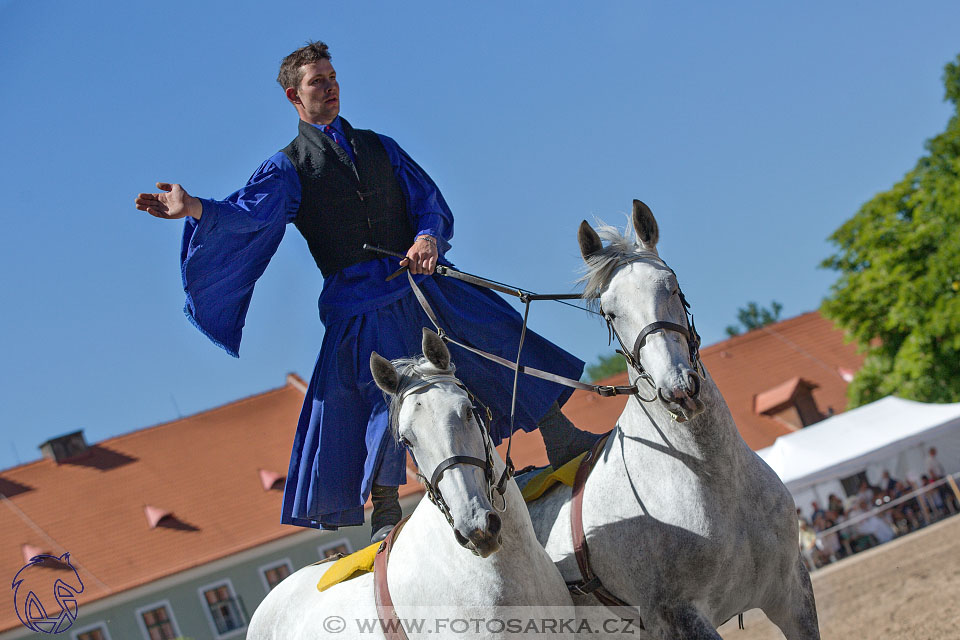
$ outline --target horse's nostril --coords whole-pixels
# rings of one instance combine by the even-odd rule
[[[701,387],[700,378],[695,372],[691,372],[688,374],[689,384],[689,388],[688,393],[689,397],[694,398],[694,399],[698,397]]]
[[[495,513],[490,512],[487,517],[487,531],[490,536],[498,536],[502,527],[502,522],[500,517]]]
[[[459,544],[463,547],[467,547],[470,545],[470,541],[465,537],[456,529],[454,529],[455,538]]]

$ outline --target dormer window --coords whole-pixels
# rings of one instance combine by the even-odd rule
[[[264,491],[277,490],[283,491],[285,482],[285,476],[277,472],[265,469],[260,469],[259,472],[260,481]]]
[[[157,527],[165,518],[172,518],[172,512],[162,508],[149,505],[144,506],[144,512],[150,528],[152,529]]]
[[[825,416],[818,409],[812,394],[817,385],[802,378],[796,377],[756,395],[754,399],[754,407],[755,413],[772,418],[794,430],[797,430],[823,420]]]

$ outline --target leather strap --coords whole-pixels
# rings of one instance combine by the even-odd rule
[[[577,470],[572,491],[571,506],[571,525],[574,553],[581,575],[581,581],[566,584],[570,592],[579,595],[592,595],[599,601],[618,615],[621,619],[630,621],[636,628],[645,629],[642,620],[636,609],[614,595],[605,588],[590,566],[589,555],[582,517],[584,486],[600,454],[612,431],[598,441],[587,454]]]
[[[474,457],[468,456],[453,456],[441,462],[436,468],[429,482],[435,490],[439,492],[438,484],[446,470],[456,465],[470,465],[479,467],[486,471],[488,467],[488,461]]]
[[[381,544],[374,559],[374,576],[375,602],[381,629],[387,640],[408,640],[407,636],[401,622],[396,613],[389,591],[387,577],[387,567],[390,553],[397,534],[411,516],[407,516],[396,524]]]
[[[589,384],[531,367],[520,365],[499,356],[478,349],[452,339],[442,328],[433,310],[422,291],[408,272],[408,279],[415,296],[426,314],[434,325],[439,336],[446,341],[456,345],[486,359],[490,360],[515,371],[573,388],[593,392],[604,397],[609,397],[617,395],[632,395],[638,392],[636,385],[622,386]]]
[[[647,337],[652,333],[659,331],[673,331],[683,335],[689,342],[690,334],[686,327],[678,324],[666,321],[657,321],[646,326],[637,337],[635,341],[632,353],[637,362],[640,362],[640,351]]]

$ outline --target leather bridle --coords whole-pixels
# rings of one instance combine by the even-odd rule
[[[452,515],[439,487],[439,482],[447,470],[458,465],[476,466],[483,470],[488,497],[494,505],[494,494],[503,498],[503,491],[494,480],[493,445],[477,405],[480,404],[476,397],[454,376],[446,374],[425,376],[418,382],[403,390],[398,396],[396,410],[398,411],[403,401],[410,394],[443,382],[453,383],[466,393],[471,402],[471,409],[483,441],[485,459],[460,455],[449,457],[440,462],[434,470],[429,480],[417,470],[416,474],[425,487],[428,500],[438,508],[450,526],[454,527]],[[489,417],[490,409],[484,406]]]
[[[599,311],[607,324],[609,335],[608,344],[615,336],[620,346],[617,351],[635,371],[639,379],[643,379],[658,393],[649,399],[640,396],[639,387],[635,395],[644,402],[651,402],[659,396],[661,400],[669,404],[657,387],[652,377],[643,366],[641,358],[641,350],[650,335],[659,331],[672,331],[683,336],[688,346],[688,355],[691,366],[695,373],[693,377],[695,388],[693,392],[694,398],[699,394],[701,377],[704,376],[702,362],[699,355],[700,337],[696,331],[689,304],[678,284],[677,293],[684,309],[687,326],[667,321],[655,321],[645,326],[640,332],[629,349],[617,330],[614,323],[615,318],[600,307]],[[654,253],[622,260],[614,269],[618,269],[643,258],[656,257]],[[675,273],[661,260],[661,264],[676,277]]]

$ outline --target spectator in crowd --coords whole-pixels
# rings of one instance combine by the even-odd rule
[[[813,501],[811,504],[812,512],[810,520],[815,526],[817,519],[824,516],[825,512],[819,505],[817,501]]]
[[[831,493],[828,497],[828,510],[835,513],[838,517],[844,514],[845,510],[843,502],[836,494]]]
[[[881,491],[889,493],[892,489],[893,490],[898,481],[892,478],[889,472],[885,470],[882,475],[880,486]]]
[[[864,519],[859,521],[854,525],[859,532],[863,535],[873,536],[880,545],[891,540],[896,536],[895,532],[889,523],[876,515],[870,515]],[[865,500],[860,500],[859,507],[860,512],[865,514],[871,512],[871,505]]]
[[[926,475],[933,481],[935,481],[945,477],[946,473],[944,468],[937,457],[937,451],[935,447],[930,447],[926,460]]]
[[[817,540],[815,532],[809,526],[806,520],[801,518],[798,523],[799,525],[799,544],[802,558],[808,570],[814,570],[817,566],[815,557],[817,550]]]
[[[927,508],[933,518],[938,518],[945,513],[945,506],[938,488],[931,488],[920,496]],[[934,483],[935,479],[925,474],[921,478],[922,487],[928,487]]]
[[[919,529],[922,526],[918,516],[920,512],[920,507],[915,497],[902,503],[899,508],[905,519],[906,519],[911,531]],[[908,483],[898,481],[891,496],[896,499],[908,494],[915,489]]]
[[[937,448],[931,447],[928,452],[926,463],[927,474],[933,482],[945,478],[947,475],[945,469],[937,457]],[[957,501],[957,497],[950,486],[943,484],[937,490],[938,497],[942,508],[949,513],[955,513],[960,507],[960,502]]]
[[[826,564],[830,562],[834,562],[843,555],[843,549],[838,531],[830,531],[832,532],[818,535],[817,540],[817,546],[821,553],[821,558],[822,564]],[[821,531],[827,531],[836,526],[841,515],[832,510],[828,510],[823,519],[824,529]]]
[[[874,501],[874,497],[875,493],[873,489],[866,480],[862,480],[857,493],[858,500],[863,501],[865,500],[867,503],[872,505]]]

